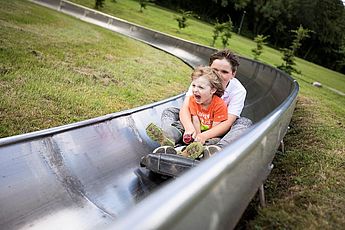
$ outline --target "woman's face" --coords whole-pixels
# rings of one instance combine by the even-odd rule
[[[195,99],[196,103],[205,106],[209,105],[211,103],[213,94],[216,92],[216,89],[211,87],[209,80],[205,77],[202,76],[197,78],[192,81],[192,89],[193,95]]]
[[[235,77],[236,72],[234,72],[232,71],[230,63],[225,59],[218,59],[214,60],[210,67],[216,71],[221,75],[223,82],[222,82],[225,89],[229,82],[229,81]]]

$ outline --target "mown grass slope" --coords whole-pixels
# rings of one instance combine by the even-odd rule
[[[139,106],[164,99],[185,91],[190,78],[191,69],[178,59],[144,44],[98,27],[23,0],[1,1],[0,16],[0,124],[0,137],[3,137],[53,127]]]
[[[106,0],[104,7],[101,11],[137,24],[175,36],[192,41],[205,45],[210,45],[212,41],[213,30],[213,26],[208,23],[193,19],[188,19],[187,23],[188,25],[185,29],[179,30],[177,22],[174,18],[180,14],[151,4],[147,6],[143,13],[139,12],[139,5],[138,1],[132,0],[118,0],[114,2],[111,0]],[[298,76],[300,78],[311,83],[315,81],[318,81],[328,86],[343,92],[345,92],[345,76],[342,74],[311,63],[297,57],[296,63],[299,70],[302,71],[302,75]],[[241,55],[246,57],[253,58],[252,49],[256,46],[255,42],[249,39],[233,33],[232,37],[229,41],[229,48]],[[282,64],[281,53],[277,50],[265,46],[264,52],[260,57],[261,61],[270,65],[275,66]],[[73,0],[71,1],[91,8],[94,8],[94,0]],[[218,48],[222,48],[220,37],[214,45]]]
[[[24,1],[17,0],[9,2],[2,0],[0,12],[0,136],[2,137],[69,123],[137,106],[166,98],[185,90],[189,80],[190,69],[178,60],[135,41]],[[324,88],[315,88],[309,83],[315,80],[345,93],[345,76],[335,72],[302,60],[298,59],[298,68],[304,73],[296,78],[301,86],[296,109],[291,122],[291,127],[285,139],[286,153],[277,155],[274,161],[275,167],[265,185],[268,205],[264,208],[258,208],[256,202],[252,207],[254,214],[243,219],[239,228],[258,229],[342,229],[345,223],[345,104],[345,97]],[[131,0],[117,0],[117,2],[106,1],[106,5],[103,11],[139,24],[207,45],[211,43],[212,26],[195,20],[189,20],[190,26],[179,32],[173,16],[178,14],[149,4],[144,13],[139,13],[139,3]],[[229,47],[242,55],[250,57],[254,43],[248,39],[233,34]],[[272,65],[280,64],[280,52],[266,47],[261,60]],[[77,1],[92,7],[94,1]]]

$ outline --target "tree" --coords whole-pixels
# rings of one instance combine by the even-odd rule
[[[263,50],[263,46],[267,44],[267,42],[265,40],[270,36],[258,35],[254,38],[254,42],[256,43],[256,48],[252,49],[252,53],[254,54],[254,60],[259,60],[259,56],[262,54]]]
[[[95,9],[99,10],[99,9],[103,8],[104,4],[104,1],[106,0],[95,0]]]
[[[339,50],[337,50],[333,51],[338,54],[336,55],[339,56],[339,59],[335,61],[335,66],[336,66],[335,70],[340,72],[345,73],[345,37],[342,45]]]
[[[252,8],[248,9],[248,14],[249,20],[251,24],[252,30],[255,35],[262,34],[271,34],[271,31],[277,29],[275,28],[279,21],[283,19],[282,16],[286,15],[286,7],[284,1],[278,0],[257,0],[253,4]]]
[[[313,31],[308,29],[304,29],[302,25],[301,24],[297,30],[292,30],[290,31],[294,33],[294,39],[291,46],[290,45],[289,49],[285,48],[282,49],[283,57],[282,56],[283,62],[278,68],[282,70],[290,75],[294,72],[298,74],[302,73],[301,72],[294,68],[295,64],[295,54],[297,50],[302,46],[301,41],[305,38],[311,37],[309,35],[309,33]]]
[[[230,16],[228,21],[223,23],[219,23],[217,19],[217,21],[214,26],[211,46],[215,46],[214,45],[220,34],[221,36],[223,47],[224,48],[228,45],[228,41],[231,37],[232,35],[233,25]]]
[[[339,52],[345,39],[345,10],[344,6],[340,0],[317,0],[314,5],[316,6],[312,10],[312,14],[315,16],[311,18],[310,25],[312,26],[306,25],[311,29],[316,32],[311,35],[311,39],[308,39],[307,44],[307,49],[303,52],[299,52],[299,56],[318,64],[322,65],[335,70],[341,69],[341,66],[334,60],[339,60],[343,58],[342,52]]]
[[[290,47],[294,54],[301,46],[301,41],[305,38],[309,38],[310,36],[309,34],[314,31],[308,29],[304,29],[302,25],[301,24],[297,30],[292,30],[293,33],[295,33],[295,38],[292,43],[292,45]]]
[[[294,68],[295,64],[295,56],[292,51],[291,49],[284,48],[280,50],[283,54],[282,58],[283,62],[278,68],[290,75],[294,72],[300,74],[300,72],[296,69]]]
[[[335,70],[344,69],[338,61],[343,59],[342,45],[345,38],[345,9],[342,0],[242,0],[200,0],[196,5],[194,0],[155,0],[156,4],[160,4],[165,6],[169,6],[173,9],[181,9],[198,13],[203,19],[209,22],[215,22],[217,18],[219,22],[223,22],[227,20],[227,15],[231,15],[234,27],[239,28],[243,12],[246,11],[246,15],[243,25],[243,35],[252,38],[260,34],[271,35],[266,41],[275,48],[284,47],[288,47],[291,43],[291,35],[290,31],[299,27],[300,25],[313,31],[309,39],[305,40],[303,46],[294,53],[294,55]],[[222,35],[219,33],[214,33],[217,38]]]
[[[244,8],[245,8],[250,1],[251,0],[212,0],[216,3],[221,3],[219,4],[223,7],[227,7],[230,3],[233,3],[236,10],[240,10]]]
[[[233,24],[230,17],[229,16],[229,20],[227,22],[223,23],[223,32],[221,37],[222,39],[223,48],[224,48],[228,45],[228,41],[231,37],[232,36]]]
[[[216,23],[214,24],[213,33],[211,46],[214,47],[216,41],[223,29],[223,25],[216,20]]]
[[[237,10],[241,10],[245,8],[248,4],[250,1],[251,0],[233,0],[234,4],[234,8]]]
[[[143,12],[143,9],[146,9],[147,3],[150,1],[146,0],[139,0],[139,3],[140,7],[139,12]]]
[[[187,21],[188,17],[190,17],[193,13],[190,11],[188,11],[180,10],[181,14],[180,16],[176,16],[175,19],[178,23],[178,26],[180,30],[187,27],[188,26]]]

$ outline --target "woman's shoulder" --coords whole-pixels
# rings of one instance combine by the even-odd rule
[[[231,79],[229,84],[227,88],[227,92],[228,91],[232,93],[242,92],[246,92],[246,90],[244,86],[242,84],[237,78],[232,78],[234,79]]]
[[[238,78],[234,78],[232,79],[231,79],[229,84],[228,87],[233,87],[244,88],[244,87],[240,81],[241,80],[236,79]]]

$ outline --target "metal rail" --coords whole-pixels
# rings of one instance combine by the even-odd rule
[[[140,158],[153,150],[156,145],[145,134],[145,126],[151,122],[159,123],[160,114],[165,107],[180,106],[183,99],[182,95],[142,107],[59,127],[21,135],[0,139],[0,229],[9,229],[33,228],[40,229],[97,229],[101,228],[122,229],[228,229],[234,227],[250,201],[269,174],[275,153],[286,132],[294,109],[299,88],[297,82],[289,76],[274,68],[242,57],[238,77],[247,89],[248,93],[243,115],[252,119],[256,123],[243,136],[216,155],[200,164],[175,180],[163,180],[138,167]],[[36,0],[34,2],[98,25],[141,41],[172,54],[192,66],[206,64],[209,56],[215,49],[183,40],[121,20],[63,0]]]

